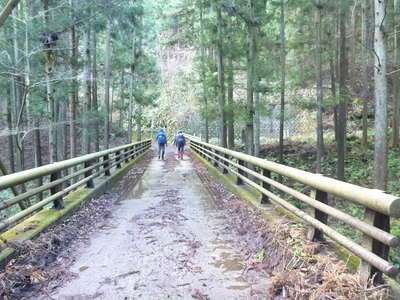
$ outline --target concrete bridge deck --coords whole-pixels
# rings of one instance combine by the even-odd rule
[[[246,259],[238,250],[239,237],[229,229],[227,219],[216,205],[196,173],[191,159],[186,155],[183,161],[177,160],[172,149],[168,147],[166,161],[159,161],[155,155],[143,176],[135,187],[127,189],[112,213],[112,217],[107,225],[93,234],[88,245],[78,250],[76,262],[69,268],[79,275],[49,296],[56,299],[226,299],[265,299],[269,280],[265,274],[259,273],[258,278],[247,277],[244,263]]]

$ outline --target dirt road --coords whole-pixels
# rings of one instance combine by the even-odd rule
[[[183,161],[177,160],[171,148],[167,150],[167,161],[161,161],[154,157],[145,173],[136,186],[128,190],[118,203],[109,223],[99,231],[93,234],[88,245],[79,250],[76,261],[70,269],[80,275],[68,282],[51,296],[57,299],[224,299],[267,299],[266,294],[261,298],[255,295],[268,288],[268,277],[253,279],[246,278],[244,259],[237,249],[238,237],[231,233],[226,219],[218,208],[214,205],[212,197],[203,186],[193,167],[191,160],[186,155]]]

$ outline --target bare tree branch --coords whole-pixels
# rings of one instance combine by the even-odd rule
[[[21,0],[9,0],[9,1],[4,8],[0,14],[0,27],[2,27],[2,26],[11,13],[13,9],[17,6],[20,1]]]

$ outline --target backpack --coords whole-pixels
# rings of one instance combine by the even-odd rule
[[[157,140],[159,144],[165,144],[167,140],[166,136],[164,135],[166,134],[159,134]]]
[[[180,145],[183,145],[185,143],[185,139],[183,135],[178,135],[177,139],[177,143]]]

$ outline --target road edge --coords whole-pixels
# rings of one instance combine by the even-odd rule
[[[25,241],[33,239],[46,229],[56,224],[65,217],[71,214],[82,206],[86,202],[102,194],[117,183],[125,174],[151,150],[151,148],[127,163],[122,163],[122,168],[117,170],[108,177],[103,177],[99,178],[95,181],[96,189],[89,189],[85,187],[80,188],[68,195],[64,199],[65,207],[61,210],[55,210],[51,208],[45,208],[7,231],[0,235],[0,247],[8,243],[7,247],[0,252],[0,269],[3,269],[7,264],[16,254],[16,249],[11,245],[21,243]]]

